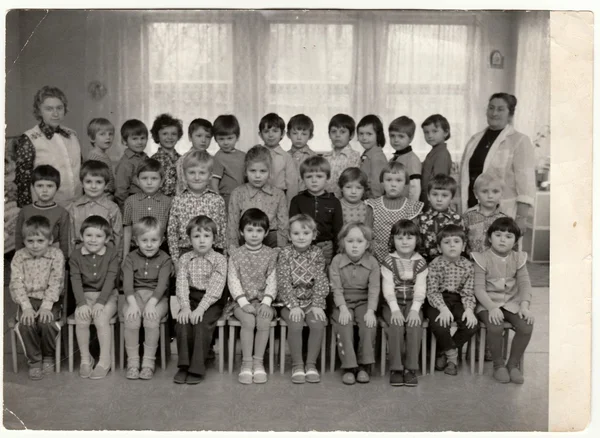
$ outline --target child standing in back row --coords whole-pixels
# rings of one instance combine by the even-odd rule
[[[187,152],[178,160],[176,165],[177,181],[176,194],[181,194],[185,188],[185,178],[182,165],[184,157],[195,150],[200,150],[207,151],[210,145],[212,137],[212,125],[210,121],[202,118],[197,118],[191,122],[188,128],[188,137],[191,144],[191,149]]]
[[[410,182],[406,184],[404,196],[413,201],[418,201],[421,195],[421,179],[422,167],[421,162],[412,149],[411,143],[414,138],[416,127],[415,122],[407,116],[402,116],[393,120],[390,124],[388,130],[391,145],[395,151],[391,160],[401,163],[405,166],[408,176]]]
[[[369,188],[366,198],[375,198],[383,195],[383,191],[379,177],[381,170],[387,165],[387,159],[382,150],[386,142],[383,126],[379,118],[374,115],[368,115],[363,117],[357,126],[357,132],[358,140],[365,151],[361,157],[360,169],[367,175]]]
[[[114,195],[115,189],[115,180],[112,162],[106,151],[112,146],[115,131],[114,127],[110,121],[104,118],[94,118],[89,122],[87,129],[87,133],[91,143],[92,147],[89,152],[86,160],[95,160],[103,162],[110,168],[110,179],[105,189],[111,196]]]
[[[331,174],[326,189],[339,198],[341,193],[337,183],[340,175],[346,168],[353,167],[359,167],[361,162],[360,153],[356,151],[350,146],[350,142],[354,136],[355,132],[355,122],[353,118],[346,114],[337,114],[330,120],[328,128],[329,136],[332,143],[332,150],[323,155],[329,162],[331,169]]]
[[[427,204],[427,193],[429,181],[438,174],[450,175],[452,166],[452,160],[446,144],[447,140],[451,138],[449,121],[443,116],[439,114],[434,114],[426,119],[421,125],[426,142],[433,148],[427,155],[422,166],[421,189],[420,201]]]
[[[148,129],[144,123],[135,119],[125,121],[121,128],[122,143],[126,148],[115,170],[115,201],[122,210],[124,203],[128,196],[140,192],[135,175],[137,167],[148,157],[144,151],[146,147],[148,138]]]
[[[161,188],[161,192],[165,195],[171,197],[175,195],[177,183],[177,176],[176,163],[181,156],[174,148],[183,135],[183,129],[181,120],[174,118],[168,114],[161,114],[155,119],[150,132],[155,143],[159,144],[158,151],[152,157],[162,164],[164,175]]]

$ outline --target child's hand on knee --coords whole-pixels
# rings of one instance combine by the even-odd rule
[[[89,320],[92,315],[92,311],[90,307],[86,304],[83,305],[78,307],[77,306],[75,313],[77,318],[85,320]]]
[[[299,322],[303,319],[304,315],[304,311],[299,307],[296,307],[290,310],[290,319],[294,322],[298,323]]]
[[[447,307],[444,307],[440,312],[438,316],[435,320],[436,322],[439,321],[440,325],[445,328],[450,326],[454,319],[453,315]]]
[[[411,327],[416,327],[421,325],[421,319],[419,315],[419,312],[415,310],[411,310],[406,321],[408,326]]]
[[[255,307],[251,304],[247,304],[242,307],[242,310],[247,313],[256,315],[256,311]]]
[[[28,309],[23,310],[20,320],[20,323],[26,326],[30,326],[34,324],[36,315],[36,313],[32,308],[28,308]]]
[[[191,313],[190,318],[190,322],[193,324],[197,324],[200,322],[202,322],[205,311],[199,307],[198,307],[192,312]]]
[[[54,316],[50,310],[46,309],[40,308],[37,315],[39,317],[39,321],[42,323],[49,323],[53,321],[54,320]]]
[[[316,319],[321,321],[326,322],[326,316],[324,310],[320,308],[316,307],[311,307],[308,311],[308,312],[312,312],[315,318]]]
[[[364,321],[366,325],[368,328],[372,328],[376,326],[377,320],[374,312],[372,309],[368,309],[364,316]]]
[[[132,303],[130,303],[126,311],[125,312],[124,316],[126,320],[133,320],[140,316],[141,313],[138,305],[135,301]]]
[[[271,308],[269,305],[262,303],[259,308],[258,311],[258,316],[265,319],[270,318],[272,317],[272,313]]]
[[[528,323],[526,324],[530,324],[530,325],[534,323],[534,317],[529,308],[522,305],[521,306],[518,315]]]
[[[144,318],[149,319],[155,320],[158,319],[158,314],[156,310],[156,299],[154,298],[150,298],[146,305],[144,309],[143,316]]]
[[[192,313],[191,309],[188,307],[181,309],[177,316],[177,322],[180,324],[186,324],[190,321],[190,317]]]
[[[341,325],[345,325],[349,323],[352,319],[352,316],[348,309],[346,305],[342,305],[341,307],[340,305],[340,311],[338,320]]]
[[[99,303],[95,303],[93,307],[92,312],[94,318],[98,318],[102,313],[104,309],[104,305]]]
[[[497,325],[498,325],[502,324],[504,320],[504,316],[503,313],[499,307],[497,307],[489,311],[489,320],[492,324]]]
[[[391,312],[391,323],[399,326],[403,326],[405,321],[404,316],[403,316],[401,311],[399,310],[395,310]]]
[[[466,323],[467,328],[472,328],[476,326],[477,324],[477,319],[475,315],[474,314],[472,309],[466,309],[463,314],[462,316],[462,320],[467,322]]]

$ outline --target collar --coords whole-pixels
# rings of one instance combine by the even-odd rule
[[[97,255],[102,256],[106,253],[107,249],[107,248],[106,244],[99,252],[94,255]],[[86,246],[82,246],[81,249],[81,254],[84,255],[93,255],[84,247]]]
[[[247,183],[247,187],[249,192],[250,192],[250,197],[253,198],[260,192],[263,192],[269,195],[273,195],[273,187],[268,183],[267,183],[260,188],[258,188],[254,187],[251,183]]]
[[[335,196],[333,193],[325,191],[323,194],[316,196],[311,194],[307,189],[300,193],[307,197],[311,198],[315,198],[328,199]]]
[[[33,204],[32,204],[34,208],[42,210],[51,209],[56,207],[57,206],[57,202],[53,202],[49,205],[43,206],[37,204],[37,201],[34,201]]]
[[[470,262],[465,258],[463,256],[459,256],[459,258],[455,261],[450,261],[445,258],[442,256],[440,256],[441,261],[446,265],[455,265],[464,269],[469,269],[471,262]]]
[[[304,154],[302,155],[310,154],[311,151],[309,146],[308,145],[304,145],[304,146],[300,148],[296,148],[292,147],[289,151],[293,154]]]
[[[415,251],[409,260],[420,260],[424,258],[418,253],[416,252]],[[400,259],[404,259],[398,255],[396,251],[395,251],[389,255],[393,258]],[[404,260],[406,260],[405,258]]]
[[[53,256],[50,254],[53,247],[50,245],[44,254],[38,257],[33,256],[28,250],[24,251],[24,259],[34,259],[38,258],[53,259]]]
[[[377,146],[374,146],[370,149],[369,150],[365,150],[362,155],[363,158],[369,156],[376,154],[377,154],[377,149],[382,152],[382,148],[376,145]]]
[[[204,258],[210,261],[213,259],[216,253],[213,248],[210,248],[208,252],[206,254],[202,255],[199,254],[194,250],[191,251],[190,261],[197,258],[200,259]]]
[[[244,243],[243,248],[247,251],[251,253],[257,253],[261,251],[263,249],[264,245],[264,244],[260,243],[262,244],[257,248],[252,248],[248,246]]]
[[[154,255],[149,257],[142,253],[140,249],[138,248],[135,252],[141,257],[145,259],[152,259],[157,258],[160,254],[161,250],[159,249]]]
[[[285,152],[281,147],[279,143],[278,145],[274,147],[270,147],[265,145],[264,146],[272,152],[276,153],[280,155],[286,154],[285,153]]]
[[[364,200],[360,200],[359,202],[355,203],[351,203],[347,201],[343,196],[341,199],[340,197],[340,203],[345,206],[349,208],[356,208],[362,205],[364,205]]]
[[[185,192],[183,193],[188,193],[189,195],[194,197],[198,197],[202,196],[208,192],[219,195],[213,190],[213,189],[207,186],[201,193],[195,193],[191,191],[187,185],[186,184]]]
[[[143,192],[138,193],[139,197],[139,201],[140,200],[150,199],[155,201],[158,202],[161,197],[162,193],[158,189],[154,194],[150,195],[147,194]]]
[[[105,191],[99,198],[93,199],[89,198],[89,196],[85,194],[81,196],[78,200],[75,201],[75,205],[83,205],[94,202],[94,203],[101,204],[106,200],[108,199]]]
[[[448,210],[443,212],[435,210],[434,210],[430,205],[425,213],[425,214],[430,216],[433,217],[439,216],[443,216],[447,218],[451,218],[452,216],[456,214],[456,212],[450,207],[449,206]]]
[[[488,217],[482,213],[481,213],[480,209],[480,205],[479,203],[477,204],[466,211],[467,212],[472,212],[470,211],[476,212],[482,215]],[[491,216],[496,214],[501,213],[500,208],[500,203],[498,203],[496,207],[490,215],[487,216]]]
[[[44,123],[46,122],[41,121],[39,125],[40,130],[48,140],[52,139],[52,138],[56,132],[66,138],[70,138],[70,133],[68,132],[64,129],[60,127],[60,125],[55,128],[52,127],[46,124]]]
[[[353,150],[350,146],[349,144],[344,147],[340,149],[337,149],[332,146],[332,150],[329,154],[332,156],[343,155],[347,157],[348,157]]]
[[[447,149],[447,145],[445,141],[444,142],[432,147],[432,151],[433,150]]]
[[[140,157],[146,157],[146,153],[142,151],[143,152],[137,153],[135,152],[129,148],[126,148],[124,152],[124,154],[127,158]]]
[[[365,252],[361,258],[356,262],[353,262],[346,253],[342,254],[340,263],[339,267],[342,268],[348,265],[354,264],[357,265],[361,265],[366,268],[370,268],[369,261],[369,253]]]
[[[174,148],[170,151],[161,146],[160,145],[155,155],[159,155],[158,154],[166,156],[174,160],[177,160],[180,156],[180,154]]]
[[[393,155],[393,159],[395,159],[401,156],[409,153],[412,152],[412,148],[409,144],[409,146],[399,151],[395,151]]]

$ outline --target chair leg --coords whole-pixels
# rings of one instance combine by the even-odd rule
[[[385,376],[386,366],[386,339],[385,328],[381,326],[381,345],[380,362],[381,360],[380,367],[380,373],[382,377]]]
[[[160,334],[161,356],[161,368],[163,371],[166,370],[166,324],[161,322],[160,327]]]
[[[73,372],[73,340],[74,342],[73,335],[73,325],[68,325],[68,362],[69,372]]]
[[[113,372],[116,370],[116,360],[115,349],[116,351],[115,344],[115,325],[111,323],[111,364]]]
[[[421,353],[421,357],[422,363],[421,365],[422,375],[425,376],[427,372],[427,363],[426,365],[427,359],[427,351],[426,353],[427,345],[427,328],[423,328],[422,338]]]
[[[324,374],[326,370],[326,328],[325,328],[322,339],[321,346],[321,374]]]
[[[476,340],[476,334],[471,338],[470,343],[470,349],[469,347],[470,353],[470,368],[471,374],[475,374],[475,360]]]
[[[219,339],[219,373],[223,374],[224,370],[224,335],[225,333],[224,326],[220,326],[218,335]]]
[[[486,333],[486,331],[487,331],[485,327],[481,327],[480,331],[480,335],[479,354],[478,374],[481,375],[483,374],[484,363],[485,357]]]
[[[125,362],[124,360],[125,358],[124,339],[124,323],[119,321],[120,338],[119,342],[120,348],[119,352],[120,368],[124,370],[124,366]]]
[[[505,329],[503,333],[503,358],[505,362],[507,358],[508,357],[509,339],[510,331],[509,329]]]
[[[275,327],[270,327],[269,340],[269,374],[272,375],[274,370],[274,361],[275,339]]]
[[[431,339],[430,358],[430,374],[433,375],[435,371],[436,353],[436,338],[434,334],[432,333]]]
[[[56,373],[60,373],[61,365],[61,360],[62,334],[62,329],[58,331],[57,340],[55,352],[55,371]]]
[[[331,332],[330,353],[330,372],[334,372],[335,371],[336,349],[336,336],[334,327],[332,324],[331,328]]]
[[[16,334],[14,329],[11,329],[11,336],[10,334],[11,339],[12,361],[13,368],[13,372],[16,373],[18,372],[18,362],[17,349],[16,338]]]
[[[286,345],[287,333],[287,329],[285,326],[281,326],[280,333],[280,346],[279,350],[280,368],[280,374],[283,375],[285,371],[285,359]]]
[[[235,327],[233,326],[229,326],[229,350],[228,365],[228,369],[230,374],[233,373],[233,369],[235,350]]]

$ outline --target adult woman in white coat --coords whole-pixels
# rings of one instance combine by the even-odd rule
[[[534,150],[529,137],[515,130],[512,123],[517,103],[516,97],[507,93],[496,93],[490,97],[486,113],[488,125],[486,129],[474,135],[467,144],[462,159],[460,170],[461,207],[463,212],[477,204],[473,191],[473,183],[478,176],[483,173],[491,173],[504,182],[504,188],[500,204],[500,211],[516,220],[520,228],[524,231],[526,219],[534,204],[535,192],[535,163]]]

